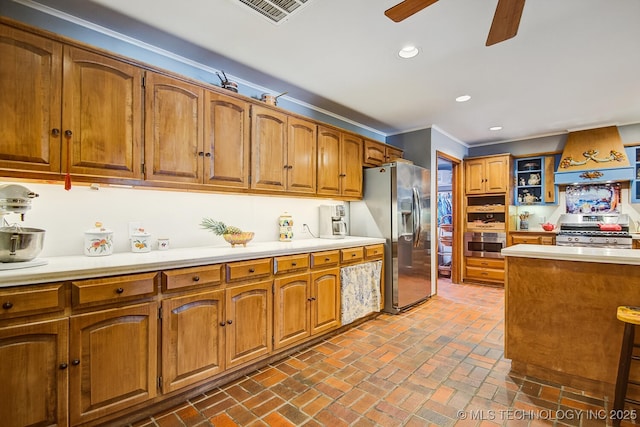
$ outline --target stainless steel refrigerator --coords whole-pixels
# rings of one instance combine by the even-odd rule
[[[350,203],[350,234],[356,236],[378,237],[385,238],[384,291],[384,311],[395,314],[431,297],[431,253],[430,230],[431,205],[430,200],[430,171],[415,165],[398,162],[379,167],[364,169],[364,200]]]

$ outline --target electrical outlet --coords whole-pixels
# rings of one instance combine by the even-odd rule
[[[309,235],[309,231],[308,226],[307,224],[302,224],[298,231],[298,234],[302,236],[307,236]]]

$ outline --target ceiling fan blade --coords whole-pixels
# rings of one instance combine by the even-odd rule
[[[487,47],[514,37],[517,33],[519,25],[525,2],[525,0],[498,0],[498,2],[491,27],[488,36],[486,43]]]
[[[388,9],[384,13],[385,15],[395,22],[399,22],[409,17],[423,9],[438,1],[439,0],[405,0],[400,3]]]

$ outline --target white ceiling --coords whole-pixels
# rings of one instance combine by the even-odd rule
[[[271,88],[277,91],[290,90],[284,82],[291,84],[290,96],[323,108],[335,104],[360,113],[358,122],[389,135],[434,126],[469,146],[483,143],[527,138],[613,124],[622,125],[640,122],[640,0],[530,0],[526,2],[517,37],[487,48],[485,43],[497,0],[441,0],[401,23],[394,23],[382,13],[400,0],[312,0],[286,22],[277,26],[234,0],[90,0],[96,3],[215,52],[279,80]],[[415,59],[401,60],[396,52],[407,43],[417,45],[421,52]],[[470,102],[456,103],[454,98],[463,94],[472,95]],[[504,126],[502,132],[488,131],[494,125]],[[251,75],[235,75],[239,79],[253,81]]]

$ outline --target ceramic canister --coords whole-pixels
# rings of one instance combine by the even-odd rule
[[[131,252],[137,253],[150,252],[151,248],[151,234],[143,230],[145,229],[138,229],[137,231],[131,234]]]
[[[86,231],[84,239],[84,254],[88,256],[105,256],[113,254],[113,232],[106,228],[104,228],[102,222],[96,222],[95,227]]]
[[[293,218],[288,212],[284,212],[279,218],[279,241],[291,241],[293,237]]]

